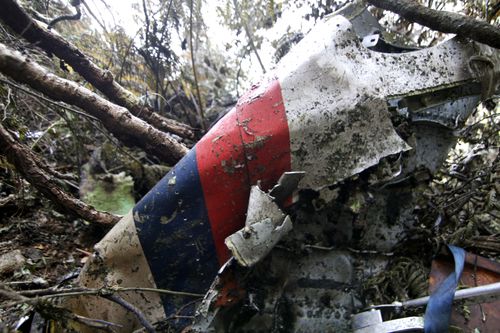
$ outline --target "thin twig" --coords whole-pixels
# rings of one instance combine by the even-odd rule
[[[199,112],[200,113],[202,129],[205,131],[206,129],[204,113],[204,109],[203,106],[200,92],[195,63],[195,58],[193,44],[193,4],[194,0],[190,0],[190,20],[189,27],[190,31],[189,35],[190,45],[190,51],[191,61],[193,73],[196,92],[197,96]]]
[[[61,126],[63,122],[63,119],[59,119],[51,124],[40,134],[38,138],[37,137],[31,145],[30,148],[33,150],[48,132],[52,129],[57,126]]]
[[[85,1],[82,0],[81,2],[82,2],[84,6],[87,10],[89,13],[103,30],[105,33],[109,33],[108,32],[104,23],[105,22],[101,22],[93,12]]]
[[[53,26],[59,22],[63,21],[72,20],[80,20],[81,16],[81,11],[79,6],[81,1],[77,0],[73,0],[72,4],[75,8],[76,9],[76,13],[72,15],[63,15],[58,17],[54,19],[48,24],[47,29],[49,29],[50,30]]]
[[[96,117],[75,109],[66,105],[62,103],[56,102],[38,93],[32,91],[22,86],[8,80],[7,80],[0,78],[0,82],[11,86],[28,94],[38,98],[45,101],[46,102],[72,112],[81,116],[92,119],[92,120],[99,121]]]
[[[233,0],[233,3],[235,8],[235,12],[236,16],[240,16],[242,21],[242,25],[249,41],[250,46],[252,50],[256,56],[261,68],[264,74],[265,72],[266,74],[266,70],[260,57],[254,42],[253,40],[253,36],[252,35],[245,19],[242,15],[239,9],[238,2],[238,0]]]
[[[91,288],[77,287],[79,288],[59,289],[60,290],[50,288],[33,290],[21,291],[19,293],[24,296],[37,297],[41,298],[64,297],[84,295],[99,295],[112,293],[131,292],[149,292],[179,296],[197,297],[201,297],[205,296],[202,294],[161,289],[141,287],[121,287],[99,288]]]
[[[125,63],[127,58],[130,53],[130,51],[135,40],[135,39],[141,31],[142,29],[143,28],[139,29],[138,29],[135,34],[134,37],[131,38],[130,41],[127,46],[126,51],[121,61],[120,69],[119,73],[116,78],[116,81],[120,84],[122,84],[121,80],[123,75]]]
[[[85,255],[86,256],[90,256],[93,254],[90,252],[79,248],[75,248],[76,251],[81,253]]]
[[[7,89],[7,96],[6,98],[7,102],[5,106],[1,106],[3,107],[4,114],[3,115],[2,121],[6,121],[5,120],[7,116],[7,110],[11,103],[11,94],[12,92],[9,86]]]
[[[88,327],[92,328],[104,330],[108,332],[114,332],[114,330],[110,328],[112,327],[116,327],[120,328],[124,326],[114,323],[99,319],[96,319],[90,318],[75,314],[71,314],[69,318]]]
[[[179,296],[198,297],[202,297],[205,295],[203,294],[187,292],[174,291],[165,289],[148,288],[142,287],[122,287],[120,288],[115,288],[116,291],[119,292],[133,291],[140,292],[152,292],[162,294],[174,295]]]
[[[109,300],[118,304],[127,310],[133,313],[139,321],[144,328],[150,333],[155,333],[156,331],[154,327],[152,325],[146,318],[144,314],[138,309],[134,306],[122,298],[116,295],[112,294],[110,295],[103,296],[103,297]]]
[[[109,327],[122,327],[121,325],[110,322],[103,320],[90,318],[75,314],[66,309],[62,309],[64,312],[64,317],[67,319],[73,320],[87,326],[92,328],[101,329],[105,330],[109,332],[113,332]],[[1,297],[16,301],[15,303],[25,303],[32,304],[32,299],[23,296],[18,292],[12,290],[2,283],[0,283],[0,295]],[[36,304],[40,305],[41,303],[39,299],[34,299]],[[51,310],[53,310],[52,305],[51,306]],[[61,309],[59,308],[55,307],[56,309]]]

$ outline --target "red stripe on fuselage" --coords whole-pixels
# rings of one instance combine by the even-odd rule
[[[236,109],[233,109],[210,130],[196,145],[196,154],[198,169],[213,237],[219,263],[222,264],[231,256],[224,243],[224,239],[229,235],[240,229],[244,222],[250,187],[244,151],[241,141],[241,137],[236,116]]]
[[[225,238],[243,227],[249,198],[250,186],[260,181],[262,189],[266,190],[273,186],[284,172],[289,171],[291,167],[289,132],[284,105],[279,83],[276,79],[267,83],[265,87],[255,87],[241,98],[236,108],[232,110],[205,135],[196,146],[196,156],[199,173],[210,223],[219,263],[223,264],[231,255],[224,243]]]
[[[252,185],[260,181],[260,186],[262,190],[266,191],[273,187],[283,173],[291,170],[290,141],[289,131],[281,89],[278,79],[275,79],[267,83],[265,90],[259,87],[251,91],[243,99],[238,106],[238,118],[240,125],[240,130],[245,150],[250,179]]]

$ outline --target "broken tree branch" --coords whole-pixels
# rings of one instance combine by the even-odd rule
[[[186,154],[188,149],[174,140],[170,135],[160,131],[142,120],[130,114],[127,109],[114,104],[72,81],[60,78],[23,56],[19,52],[10,50],[4,45],[0,43],[0,71],[18,82],[27,84],[38,91],[57,101],[62,101],[69,104],[77,106],[100,120],[103,125],[126,145],[130,147],[135,146],[141,148],[145,151],[154,155],[164,162],[174,164]]]
[[[77,48],[68,42],[63,38],[54,34],[36,23],[19,5],[16,0],[2,0],[2,9],[0,12],[0,19],[13,30],[30,42],[42,48],[50,54],[54,54],[68,64],[91,84],[99,90],[108,98],[113,102],[128,109],[134,115],[146,121],[158,129],[175,134],[183,138],[194,139],[195,135],[193,129],[189,126],[159,115],[149,108],[141,104],[133,94],[115,81],[111,72],[102,69],[97,66]],[[181,146],[181,143],[176,142],[173,144]]]
[[[500,48],[500,29],[485,22],[474,19],[470,17],[451,12],[434,10],[422,5],[415,1],[407,0],[365,0],[369,3],[380,8],[391,11],[412,22],[415,22],[422,25],[441,32],[457,34],[459,36],[471,39],[476,41],[496,48]]]
[[[96,211],[94,208],[71,196],[56,185],[54,179],[44,170],[49,168],[30,150],[17,142],[4,127],[0,123],[0,153],[6,156],[8,161],[14,165],[19,173],[35,187],[57,205],[63,212],[69,212],[88,221],[106,225],[114,225],[119,219],[119,217],[108,213]],[[41,169],[39,165],[45,165]]]
[[[53,26],[59,22],[69,20],[80,20],[81,17],[80,2],[79,0],[75,0],[71,1],[72,6],[74,6],[76,10],[76,14],[72,15],[63,15],[58,17],[54,19],[48,24],[47,29],[51,29]]]

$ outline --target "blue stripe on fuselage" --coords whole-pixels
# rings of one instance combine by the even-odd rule
[[[197,166],[195,147],[163,178],[138,204],[133,209],[134,221],[143,250],[158,288],[182,291],[205,293],[217,273],[219,265],[217,259]],[[193,298],[175,297],[168,295],[161,295],[167,317],[173,314]]]

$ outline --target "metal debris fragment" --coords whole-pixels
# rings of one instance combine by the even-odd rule
[[[249,267],[254,265],[267,255],[283,236],[287,234],[293,227],[289,216],[284,214],[274,201],[273,197],[264,192],[257,186],[252,186],[247,213],[247,219],[244,227],[235,233],[226,238],[225,243],[238,262],[245,267]]]
[[[291,195],[296,190],[301,179],[304,177],[305,173],[304,171],[294,171],[292,172],[285,172],[280,178],[275,186],[270,190],[269,195],[273,197],[277,203],[281,203]]]
[[[372,311],[363,312],[353,316],[352,324],[354,333],[369,333],[392,332],[406,332],[415,330],[420,331],[424,328],[424,321],[422,317],[409,317],[385,321],[382,320],[381,310],[370,310]]]

